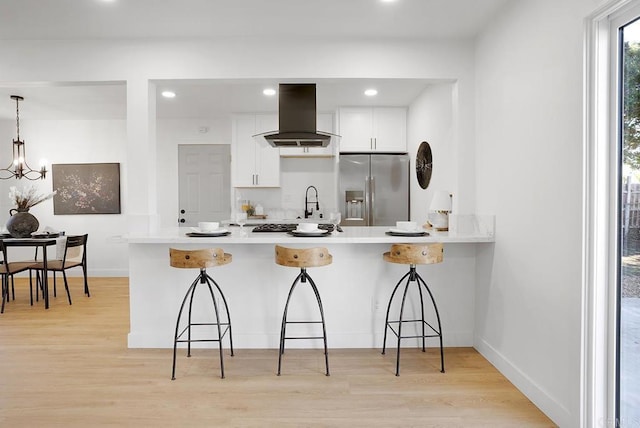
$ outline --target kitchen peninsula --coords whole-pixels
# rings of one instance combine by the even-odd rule
[[[468,216],[452,222],[452,230],[448,232],[431,232],[425,237],[403,237],[386,235],[390,227],[343,227],[344,232],[334,232],[324,237],[295,237],[285,233],[255,233],[245,225],[243,233],[238,226],[226,227],[233,233],[220,237],[187,237],[188,228],[171,228],[151,235],[128,235],[130,258],[130,329],[128,344],[130,348],[171,348],[176,314],[187,287],[198,274],[192,270],[169,267],[169,248],[190,249],[220,247],[234,256],[231,264],[208,269],[209,274],[219,283],[228,301],[232,320],[234,346],[238,348],[277,348],[282,311],[288,290],[296,274],[290,270],[274,263],[274,244],[296,247],[325,246],[333,256],[333,264],[308,270],[317,285],[323,300],[330,348],[371,348],[381,346],[386,305],[393,287],[406,271],[407,266],[390,264],[383,261],[382,255],[392,243],[441,242],[445,244],[444,262],[437,265],[418,267],[434,293],[442,318],[445,346],[473,346],[475,286],[477,282],[476,255],[478,251],[492,251],[494,239],[493,219]],[[302,289],[296,292],[303,303],[295,306],[304,311],[311,307],[313,295]],[[319,344],[302,340],[294,344],[300,347],[315,347]],[[203,293],[193,307],[204,304],[209,297]]]

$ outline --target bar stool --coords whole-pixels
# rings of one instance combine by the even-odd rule
[[[326,248],[319,247],[304,249],[289,248],[275,245],[275,262],[279,265],[289,267],[295,267],[300,268],[300,272],[294,281],[289,291],[285,306],[282,320],[279,350],[278,368],[277,375],[280,376],[282,356],[284,354],[285,340],[290,339],[323,339],[326,371],[326,376],[330,375],[329,370],[326,329],[323,308],[319,292],[314,282],[307,272],[307,267],[318,267],[328,265],[332,263],[332,256]],[[321,320],[317,321],[288,321],[288,312],[290,300],[293,292],[299,282],[302,283],[309,283],[315,295],[320,312]],[[286,328],[287,324],[322,324],[323,335],[311,337],[286,337]]]
[[[422,338],[422,351],[425,352],[425,338],[430,337],[439,337],[441,362],[441,372],[444,373],[444,356],[441,324],[438,309],[432,293],[426,283],[416,270],[416,264],[434,264],[443,262],[443,243],[432,243],[430,244],[395,244],[391,246],[391,250],[383,254],[384,260],[388,262],[409,265],[411,269],[400,280],[395,287],[390,297],[386,313],[385,326],[382,354],[385,354],[387,333],[388,328],[397,336],[396,376],[399,376],[401,339],[412,338]],[[412,282],[415,282],[419,293],[421,318],[408,320],[403,319],[405,304],[409,287]],[[428,292],[435,311],[438,326],[435,328],[425,320],[424,309],[423,288]],[[398,320],[389,321],[389,316],[391,305],[400,285],[406,278],[406,283],[404,287]],[[421,334],[415,335],[402,335],[402,326],[407,323],[421,323]],[[397,323],[397,331],[393,328]]]
[[[231,324],[228,306],[225,297],[217,283],[206,273],[206,268],[225,265],[231,262],[233,256],[225,252],[220,248],[193,250],[182,250],[170,248],[170,266],[177,268],[199,268],[200,272],[189,288],[183,299],[178,315],[174,337],[173,354],[172,380],[175,380],[177,344],[187,342],[187,357],[191,357],[191,342],[218,342],[219,346],[221,378],[225,378],[222,345],[222,340],[228,331],[231,355],[234,356],[232,339]],[[192,309],[195,291],[199,284],[206,284],[212,301],[215,315],[215,322],[197,323],[192,321]],[[210,339],[192,339],[191,332],[193,326],[217,326],[217,337]],[[226,315],[226,322],[221,322],[219,311],[212,284],[214,285],[221,297]],[[182,314],[188,299],[188,322],[182,331],[179,331]],[[186,339],[181,338],[185,332],[188,334]]]

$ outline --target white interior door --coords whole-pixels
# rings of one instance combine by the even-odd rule
[[[179,166],[178,170],[179,178],[179,226],[197,226],[198,221],[219,221],[231,218],[230,194],[230,145],[179,145]]]

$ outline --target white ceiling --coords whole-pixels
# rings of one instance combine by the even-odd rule
[[[376,38],[413,38],[430,39],[473,38],[509,0],[398,0],[394,3],[383,3],[379,0],[111,0],[1,0],[0,5],[0,40],[37,39],[147,38],[186,38],[251,36],[270,37]],[[126,114],[126,90],[123,84],[105,83],[76,85],[48,83],[3,85],[0,81],[0,118],[15,118],[15,102],[8,97],[14,93],[26,98],[20,105],[20,118],[56,119],[77,118],[124,118]],[[278,81],[268,80],[210,81],[157,81],[158,91],[171,88],[179,95],[171,101],[158,96],[157,114],[159,118],[180,117],[207,117],[245,111],[277,111],[277,97],[265,98],[261,91],[266,86],[277,87]],[[307,83],[317,83],[318,111],[329,111],[340,105],[407,105],[431,82],[424,80],[379,79],[375,80],[326,79]],[[375,99],[363,97],[363,90],[371,86],[377,87],[379,94]]]
[[[393,3],[385,3],[378,0],[111,0],[1,0],[0,5],[0,39],[53,39],[121,38],[225,37],[234,36],[294,36],[331,37],[432,38],[473,37],[508,0],[398,0]]]

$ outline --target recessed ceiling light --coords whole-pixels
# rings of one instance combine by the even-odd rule
[[[169,91],[164,91],[160,94],[164,97],[167,98],[175,98],[176,95],[175,92]]]
[[[274,96],[276,94],[276,90],[272,88],[268,88],[263,90],[263,94],[267,96]]]
[[[396,0],[379,0],[383,3],[392,3],[398,1]]]
[[[370,97],[377,95],[378,91],[375,89],[368,89],[363,93],[367,96],[371,96]]]

